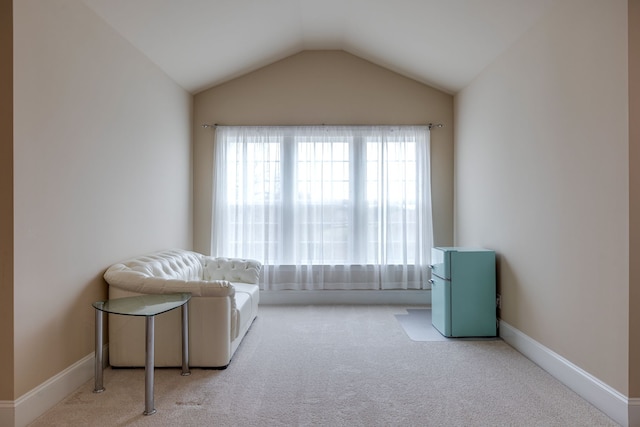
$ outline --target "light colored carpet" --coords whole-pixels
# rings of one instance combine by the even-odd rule
[[[191,376],[181,377],[179,369],[156,369],[155,415],[143,416],[144,398],[144,369],[105,369],[105,393],[92,394],[93,380],[88,382],[33,423],[31,427],[50,426],[564,426],[616,426],[613,421],[502,341],[446,341],[416,342],[407,337],[394,315],[406,313],[406,307],[390,306],[261,306],[258,317],[227,369],[222,371],[193,369]]]

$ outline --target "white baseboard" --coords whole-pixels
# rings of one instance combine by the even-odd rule
[[[95,372],[95,360],[94,353],[91,353],[14,401],[0,401],[0,426],[25,427],[73,392],[93,377]],[[107,361],[108,345],[103,347],[103,360]]]
[[[640,399],[630,399],[574,364],[505,322],[500,320],[500,337],[506,342],[532,361],[603,412],[619,424],[629,427],[640,426]]]
[[[396,305],[400,304],[407,305],[431,305],[431,290],[284,290],[282,291],[260,291],[260,304],[267,305],[273,305],[284,304],[288,305],[339,304],[383,304]]]

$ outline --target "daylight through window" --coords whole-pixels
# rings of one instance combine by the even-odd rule
[[[297,287],[300,280],[302,288],[361,288],[364,284],[351,274],[357,270],[364,273],[373,288],[421,288],[421,269],[427,264],[432,241],[429,173],[429,132],[427,127],[354,126],[284,127],[223,127],[216,131],[213,243],[212,253],[222,256],[235,256],[259,259],[265,266],[266,283],[278,287]],[[278,270],[288,279],[278,281]]]

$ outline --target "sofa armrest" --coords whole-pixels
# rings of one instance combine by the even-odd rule
[[[232,282],[236,282],[252,284],[257,284],[259,280],[259,276],[263,265],[258,261],[254,260],[237,258],[213,257],[204,257],[204,278],[207,280],[226,280]]]
[[[202,280],[191,280],[171,279],[152,277],[140,272],[130,270],[125,265],[114,265],[107,270],[104,275],[104,279],[112,286],[125,290],[138,293],[149,294],[160,294],[184,292],[190,293],[194,296],[221,297],[232,297],[235,293],[235,289],[228,280],[214,280],[210,281]]]

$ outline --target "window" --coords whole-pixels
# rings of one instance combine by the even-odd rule
[[[342,126],[288,127],[218,127],[216,132],[213,243],[212,253],[224,256],[236,256],[259,259],[265,266],[265,285],[274,288],[326,289],[331,288],[423,288],[421,270],[427,265],[432,241],[429,172],[429,132],[427,127],[357,127]]]

